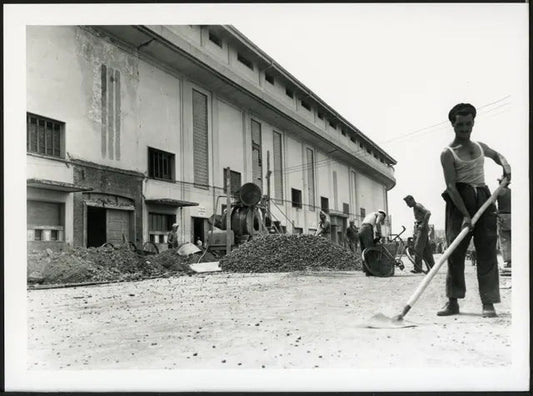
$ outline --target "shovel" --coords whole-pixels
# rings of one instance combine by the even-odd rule
[[[411,323],[404,322],[403,319],[413,306],[429,284],[443,264],[470,231],[470,228],[464,228],[445,251],[440,258],[438,262],[434,265],[408,300],[401,313],[391,318],[389,318],[381,313],[373,316],[366,327],[373,328],[395,328],[414,327],[415,325]],[[493,193],[489,199],[481,206],[472,219],[472,226],[474,226],[484,212],[497,198],[500,192],[508,183],[507,178],[503,178],[498,188]]]

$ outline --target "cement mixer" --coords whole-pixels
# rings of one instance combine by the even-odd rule
[[[255,183],[245,183],[235,194],[235,199],[229,210],[225,210],[222,215],[216,215],[211,216],[208,222],[219,229],[210,231],[208,235],[208,242],[210,247],[216,250],[222,250],[226,245],[226,236],[227,232],[231,232],[233,241],[231,245],[237,245],[243,243],[256,236],[269,233],[265,226],[265,219],[264,210],[260,204],[262,197],[261,189]],[[231,230],[227,230],[226,223],[226,217],[229,211],[231,218]]]

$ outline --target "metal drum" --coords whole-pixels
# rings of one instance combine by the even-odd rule
[[[253,206],[257,205],[260,201],[262,196],[261,190],[256,184],[252,183],[246,183],[242,185],[237,194],[240,201],[244,206]]]

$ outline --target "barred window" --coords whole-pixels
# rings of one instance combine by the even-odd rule
[[[54,120],[33,114],[27,112],[27,151],[33,153],[56,157],[63,157],[62,143],[63,139],[64,123],[59,121]]]
[[[149,173],[149,177],[160,179],[170,180],[174,180],[174,154],[152,148],[148,148],[149,152],[149,162],[148,167]]]

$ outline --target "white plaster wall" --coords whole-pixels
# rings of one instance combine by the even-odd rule
[[[229,166],[233,171],[241,172],[241,179],[243,183],[247,181],[244,174],[244,156],[243,147],[244,143],[243,124],[243,120],[242,111],[236,107],[222,100],[217,100],[218,112],[218,121],[215,120],[218,126],[218,143],[216,149],[219,154],[219,168],[214,175],[217,185],[223,186],[223,169]]]
[[[65,142],[66,152],[74,157],[114,167],[143,172],[147,172],[147,144],[179,155],[180,114],[179,109],[179,80],[155,67],[144,62],[109,43],[78,27],[64,26],[27,27],[27,78],[28,84],[27,107],[28,111],[65,122]],[[103,157],[101,151],[101,64],[120,71],[121,81],[121,111],[120,160]]]
[[[384,203],[383,186],[367,177],[366,175],[359,173],[357,175],[357,185],[356,187],[358,204],[359,208],[365,208],[367,214],[372,211],[375,211],[384,208]]]
[[[27,179],[33,178],[51,180],[66,183],[73,183],[73,168],[65,163],[60,161],[51,160],[31,155],[27,155],[26,168],[26,175]]]
[[[337,175],[337,189],[338,205],[335,209],[339,211],[343,211],[343,203],[348,203],[350,206],[350,213],[354,213],[353,207],[350,202],[350,193],[349,172],[349,168],[345,165],[336,161],[332,161],[332,171],[336,171]],[[332,190],[333,188],[333,181],[332,183]],[[333,190],[332,195],[333,197]]]

